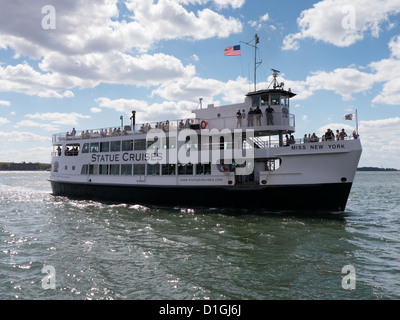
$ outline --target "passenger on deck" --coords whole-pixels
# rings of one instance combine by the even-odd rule
[[[74,127],[71,132],[71,136],[75,136],[76,135],[76,131]]]
[[[344,140],[347,135],[344,128],[343,128],[341,132],[339,134],[340,140]]]
[[[268,125],[274,125],[273,122],[273,114],[274,110],[269,104],[265,111],[266,112],[267,124]]]
[[[259,107],[258,105],[254,111],[254,113],[256,121],[256,126],[261,126],[261,122],[262,112]]]
[[[253,120],[254,112],[252,108],[251,107],[248,113],[248,125],[249,127],[253,127]]]
[[[333,141],[334,139],[334,134],[332,130],[328,128],[326,133],[325,134],[325,141]]]
[[[245,118],[246,120],[246,113],[244,109],[242,110],[242,124],[245,125],[245,123],[243,121]]]
[[[318,142],[319,140],[319,138],[314,134],[316,133],[313,133],[310,139],[310,142]]]
[[[359,136],[355,130],[353,132],[353,137],[354,139],[358,139]]]
[[[237,121],[236,126],[237,128],[242,127],[242,117],[241,110],[239,109],[236,114],[236,117]]]

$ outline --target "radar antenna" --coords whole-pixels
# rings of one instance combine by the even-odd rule
[[[277,80],[277,76],[281,72],[275,69],[271,69],[272,71],[273,80],[272,81],[268,87],[269,89],[272,84],[274,89],[278,88],[283,89],[284,85],[284,83],[283,82],[279,83]]]

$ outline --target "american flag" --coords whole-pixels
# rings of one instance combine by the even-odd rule
[[[240,45],[234,45],[236,46],[231,46],[224,49],[224,55],[227,56],[236,56],[241,55]]]
[[[345,114],[344,116],[344,120],[354,120],[354,113],[350,113],[352,114]]]

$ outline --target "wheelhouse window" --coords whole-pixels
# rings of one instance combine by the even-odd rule
[[[271,104],[274,105],[279,105],[280,103],[280,95],[278,94],[272,94],[271,97]]]
[[[255,108],[260,105],[260,96],[253,96],[252,99],[252,107]]]
[[[261,98],[261,106],[264,106],[269,105],[269,96],[267,93],[266,95],[262,95]]]

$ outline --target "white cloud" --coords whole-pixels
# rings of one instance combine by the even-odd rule
[[[400,2],[397,0],[378,0],[374,1],[356,0],[322,0],[309,9],[302,11],[297,21],[300,32],[287,35],[284,40],[282,50],[297,50],[300,46],[300,41],[309,38],[319,41],[332,44],[339,47],[347,47],[363,39],[365,34],[369,32],[373,37],[378,37],[383,23],[388,21],[389,16],[396,15],[400,12]]]
[[[24,127],[22,128],[30,127],[34,127],[41,128],[47,131],[54,132],[59,130],[59,126],[54,125],[50,124],[41,123],[30,120],[22,120],[15,124],[17,125],[13,126],[17,128]]]
[[[0,106],[7,106],[5,107],[11,106],[11,102],[10,101],[0,100]]]
[[[360,92],[364,92],[372,88],[375,80],[374,75],[356,70],[352,68],[339,68],[331,72],[320,71],[316,72],[311,76],[307,77],[306,82],[311,91],[320,90],[330,90],[342,96],[343,100],[352,100],[352,94]]]
[[[82,87],[94,87],[100,83],[127,84],[142,86],[152,85],[156,85],[179,78],[191,76],[195,73],[193,65],[183,66],[180,60],[172,56],[161,53],[152,55],[144,54],[136,57],[116,51],[112,51],[107,53],[94,53],[82,55],[62,56],[64,55],[54,52],[48,54],[39,65],[42,70],[64,75],[72,79],[70,86],[78,85]]]
[[[77,113],[37,113],[33,114],[28,114],[24,116],[30,119],[38,119],[46,121],[50,121],[55,124],[62,125],[77,125],[78,123],[78,119],[90,119],[90,116]]]
[[[0,125],[2,125],[6,124],[10,122],[7,118],[4,118],[0,117]]]
[[[10,142],[23,142],[32,141],[36,142],[45,141],[50,141],[51,139],[50,137],[46,136],[42,136],[35,134],[31,132],[22,131],[18,131],[4,132],[0,131],[0,140]]]
[[[155,103],[149,106],[147,102],[133,99],[120,99],[112,100],[105,97],[101,97],[95,100],[99,103],[99,107],[112,109],[116,111],[125,113],[126,115],[131,116],[131,111],[136,110],[136,123],[154,122],[154,121],[177,120],[183,118],[192,118],[191,111],[197,107],[196,103],[185,101],[173,102],[175,101],[166,101],[162,103]]]
[[[75,86],[78,83],[74,83],[69,79],[57,73],[48,73],[44,74],[34,70],[31,66],[26,63],[13,66],[7,66],[4,68],[0,65],[0,91],[7,92],[14,92],[23,93],[29,95],[36,95],[40,97],[51,97],[56,98],[69,97],[73,97],[73,93],[70,91],[65,91],[66,88]]]
[[[269,16],[268,12],[261,16],[260,16],[258,20],[252,20],[248,22],[249,25],[259,31],[260,30],[265,26],[265,22],[269,21],[270,20],[270,16]],[[277,29],[275,27],[271,25],[270,28],[273,30]]]
[[[0,67],[0,91],[16,92],[45,97],[69,98],[74,96],[72,89],[77,87],[84,88],[94,87],[101,83],[123,84],[143,86],[156,85],[188,76],[193,76],[195,71],[193,65],[183,66],[180,60],[174,57],[160,53],[156,54],[144,54],[153,44],[162,41],[179,39],[190,40],[200,40],[215,37],[227,37],[233,33],[242,32],[242,24],[238,19],[225,16],[208,8],[200,8],[197,12],[189,11],[184,5],[194,4],[203,5],[212,3],[219,9],[228,7],[239,8],[244,4],[244,0],[195,0],[181,1],[161,0],[156,2],[150,1],[136,1],[126,0],[124,4],[129,13],[120,18],[116,0],[97,0],[58,2],[54,5],[56,12],[57,26],[55,30],[42,29],[41,22],[44,16],[41,12],[41,8],[49,3],[45,0],[39,0],[24,4],[23,11],[19,2],[3,2],[0,14],[0,50],[10,48],[14,50],[16,57],[26,56],[39,61],[40,71],[25,63],[14,66]],[[135,56],[133,52],[142,52]]]
[[[97,107],[94,107],[90,108],[90,111],[93,113],[99,113],[103,110],[102,109]]]

